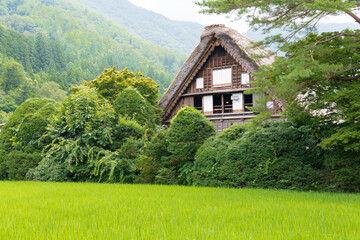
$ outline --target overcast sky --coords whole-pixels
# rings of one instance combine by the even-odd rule
[[[199,23],[203,25],[208,25],[216,23],[223,23],[230,27],[235,29],[242,33],[246,32],[248,28],[247,24],[243,21],[231,21],[236,17],[231,15],[230,19],[223,15],[207,15],[198,13],[200,9],[197,5],[193,3],[196,0],[128,0],[136,5],[161,14],[173,20],[184,21],[190,21]],[[352,18],[345,16],[338,17],[332,17],[322,22],[350,22],[354,23],[354,20]]]

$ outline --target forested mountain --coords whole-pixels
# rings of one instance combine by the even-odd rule
[[[142,38],[158,45],[167,47],[172,50],[181,54],[192,52],[198,43],[200,34],[203,30],[203,26],[199,24],[191,22],[186,22],[172,21],[160,14],[138,7],[126,0],[67,0],[82,5],[82,7],[96,12],[97,13],[119,25],[127,28],[131,32],[136,34]]]
[[[39,95],[42,87],[58,83],[57,89],[67,91],[70,86],[79,84],[84,80],[92,80],[106,68],[112,68],[115,64],[119,70],[128,67],[130,71],[139,71],[155,80],[160,86],[160,93],[164,92],[186,57],[149,42],[131,33],[125,28],[115,24],[89,9],[85,9],[74,5],[69,1],[65,0],[6,0],[0,2],[0,80],[2,87],[0,93],[0,110],[8,112],[13,111],[26,97]],[[12,84],[12,88],[5,89],[6,81],[6,75],[9,69],[28,81],[22,81],[18,84]],[[27,93],[21,93],[27,85]]]

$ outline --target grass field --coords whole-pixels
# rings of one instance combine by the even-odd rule
[[[0,182],[0,239],[189,239],[360,239],[360,195],[340,194],[306,193],[268,190],[201,188],[170,186],[102,184],[57,183],[13,182]]]

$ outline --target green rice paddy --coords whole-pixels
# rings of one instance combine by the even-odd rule
[[[203,188],[172,186],[73,183],[4,182],[0,182],[0,239],[189,239],[360,239],[360,195],[352,194],[306,193],[270,190]]]

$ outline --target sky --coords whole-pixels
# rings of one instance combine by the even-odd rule
[[[242,33],[247,31],[248,27],[246,23],[239,21],[234,22],[230,19],[222,15],[208,15],[199,13],[200,7],[193,3],[195,0],[128,0],[138,6],[161,14],[173,20],[182,21],[187,21],[196,22],[202,24],[202,25],[219,24],[223,23],[230,27],[235,29]]]
[[[195,0],[128,0],[138,6],[161,14],[173,20],[197,22],[203,25],[218,24],[225,24],[230,27],[235,29],[241,33],[248,31],[248,26],[245,21],[240,20],[234,21],[237,17],[233,14],[230,18],[223,15],[207,15],[199,13],[200,7],[193,3]],[[340,16],[336,17],[332,17],[321,21],[328,23],[334,22],[343,23],[349,22],[354,23],[353,19],[347,16]]]

